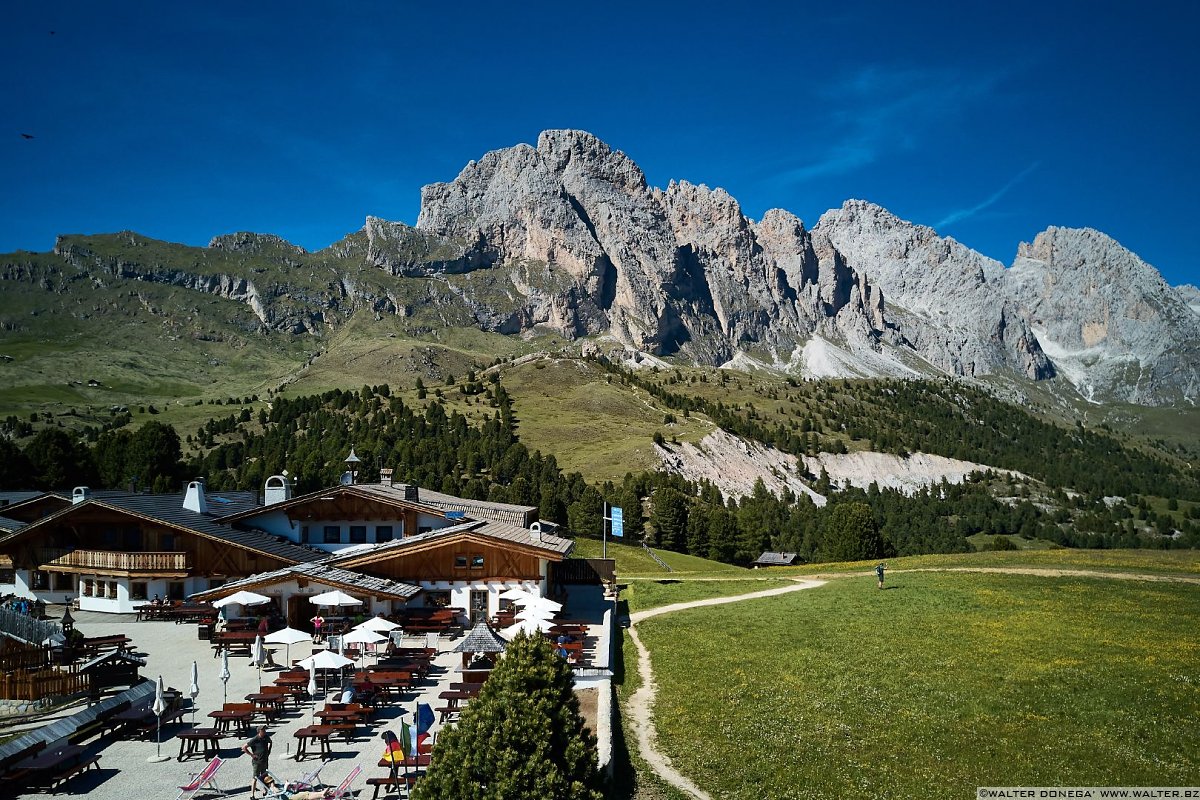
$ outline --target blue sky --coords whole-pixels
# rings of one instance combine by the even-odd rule
[[[676,178],[726,188],[754,219],[771,207],[787,208],[809,223],[852,196],[869,200],[1009,264],[1019,244],[1051,225],[1100,228],[1153,264],[1173,283],[1200,282],[1200,237],[1195,236],[1200,132],[1200,4],[1158,2],[854,3],[539,3],[236,3],[213,0],[202,3],[27,3],[8,8],[0,35],[9,66],[0,82],[6,124],[0,134],[0,251],[51,249],[56,234],[131,230],[173,241],[204,245],[213,235],[241,230],[275,233],[314,250],[360,228],[366,215],[415,223],[422,184],[453,179],[465,163],[490,150],[533,141],[543,128],[587,129],[639,162],[654,186]]]

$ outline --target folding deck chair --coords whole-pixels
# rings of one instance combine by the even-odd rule
[[[191,780],[188,784],[179,787],[180,792],[176,800],[192,800],[198,794],[211,792],[225,796],[226,792],[220,788],[215,779],[215,775],[225,761],[219,757],[214,757],[201,772],[191,774]]]
[[[361,768],[356,766],[339,785],[330,792],[325,793],[327,800],[342,800],[349,796],[350,788],[352,784],[362,772]]]

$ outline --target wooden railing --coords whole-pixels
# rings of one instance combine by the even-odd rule
[[[162,551],[136,552],[81,550],[47,550],[40,551],[40,564],[51,567],[56,566],[122,571],[185,572],[190,568],[187,552],[170,552]]]
[[[53,696],[64,696],[86,691],[90,685],[88,675],[77,672],[66,672],[55,670],[43,670],[34,672],[22,671],[0,674],[0,698],[14,700],[38,700]]]

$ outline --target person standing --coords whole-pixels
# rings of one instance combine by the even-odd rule
[[[264,797],[269,786],[267,775],[269,764],[269,757],[272,747],[271,737],[267,730],[266,726],[259,726],[256,735],[246,742],[242,749],[252,760],[252,777],[250,785],[250,794],[251,800],[256,797],[256,788],[259,782],[263,783],[264,791]]]
[[[313,627],[313,643],[318,643],[321,641],[322,633],[322,627],[324,623],[324,619],[318,611],[310,621]]]
[[[878,589],[884,589],[884,576],[886,567],[884,563],[880,562],[875,569],[875,570],[878,581]]]

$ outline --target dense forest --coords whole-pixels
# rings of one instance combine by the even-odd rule
[[[749,498],[724,497],[716,487],[657,472],[629,474],[619,484],[589,485],[579,473],[563,473],[553,456],[527,450],[516,434],[518,409],[494,372],[486,381],[469,374],[459,390],[477,396],[489,415],[478,425],[419,390],[415,403],[394,395],[386,385],[291,399],[277,398],[255,412],[247,405],[225,416],[211,419],[183,442],[172,427],[152,419],[131,433],[121,421],[108,429],[87,431],[90,446],[58,428],[42,429],[23,448],[0,438],[0,487],[57,489],[82,483],[97,487],[171,491],[189,476],[205,476],[211,489],[260,489],[268,476],[287,470],[302,493],[337,483],[352,447],[360,459],[358,480],[373,483],[382,467],[394,468],[394,479],[461,496],[537,506],[542,518],[563,524],[567,535],[599,536],[604,502],[624,508],[629,539],[643,535],[648,545],[745,565],[766,550],[796,552],[808,560],[837,560],[971,550],[967,537],[976,533],[1007,534],[1084,547],[1193,547],[1200,543],[1199,505],[1186,514],[1157,513],[1138,495],[1114,505],[1103,494],[1116,486],[1144,486],[1144,477],[1119,469],[1116,477],[1084,473],[1086,458],[1124,462],[1189,496],[1194,487],[1182,473],[1103,434],[1054,428],[961,388],[921,382],[788,387],[825,403],[823,415],[806,425],[765,427],[752,408],[729,407],[669,390],[664,385],[611,367],[612,373],[655,394],[667,407],[708,414],[733,432],[787,449],[804,451],[817,435],[833,443],[832,430],[880,440],[895,435],[899,449],[918,442],[880,427],[891,413],[930,437],[921,449],[981,460],[987,449],[993,462],[1058,480],[1079,479],[1088,491],[1069,493],[1056,486],[1037,496],[1013,477],[985,473],[956,486],[944,482],[909,496],[897,491],[831,486],[827,475],[814,476],[812,486],[830,501],[820,508],[806,496],[774,496],[759,482]],[[1035,461],[1079,461],[1052,467]],[[1019,436],[1029,436],[1033,446],[1019,446]],[[244,405],[232,397],[226,405]]]

